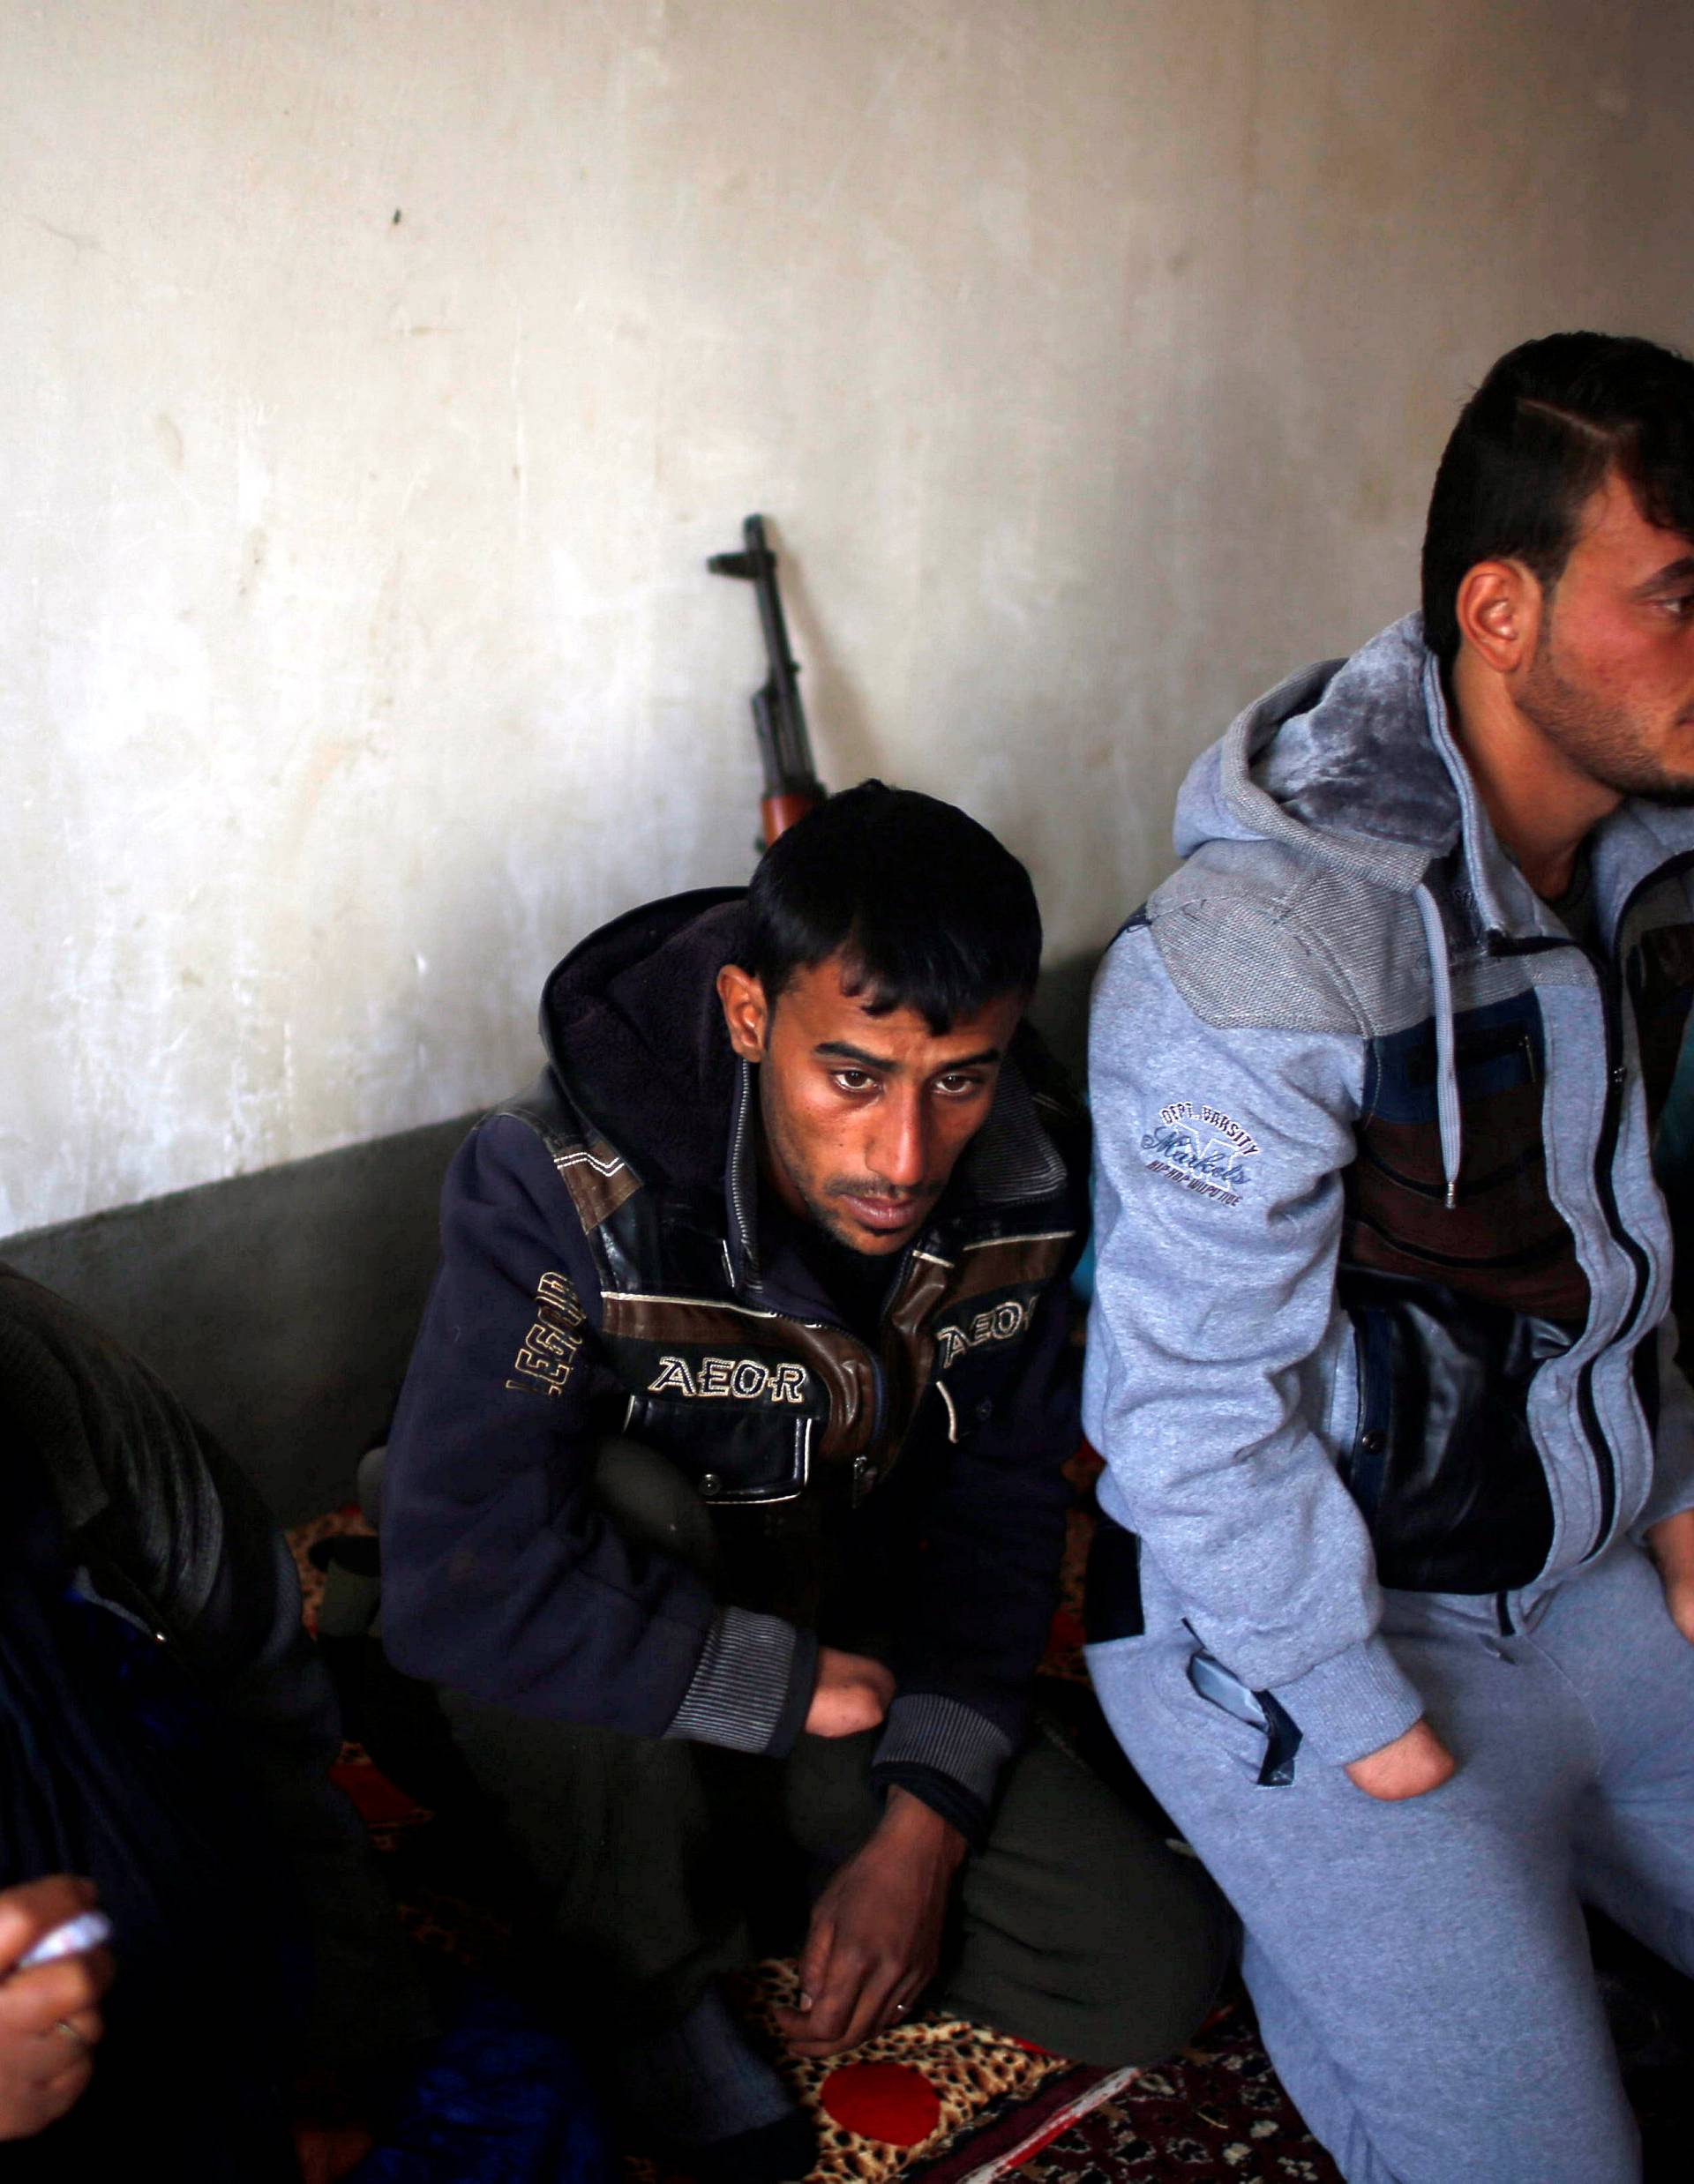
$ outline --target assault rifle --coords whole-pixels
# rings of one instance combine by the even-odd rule
[[[791,656],[776,579],[776,556],[767,543],[762,516],[749,515],[743,523],[744,550],[710,557],[708,571],[753,582],[769,667],[768,677],[751,699],[764,778],[760,819],[765,848],[825,798],[826,792],[815,775],[798,682],[799,669]]]

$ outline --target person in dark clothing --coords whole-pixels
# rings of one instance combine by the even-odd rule
[[[308,2076],[354,2094],[435,2029],[353,1809],[327,1778],[341,1740],[334,1697],[304,1629],[293,1560],[249,1483],[146,1369],[49,1290],[0,1267],[0,2130],[9,2176],[84,2177],[126,2169],[139,2147],[181,2184],[249,2184],[341,2175],[370,2137],[306,2114],[299,2096]],[[19,1961],[46,1930],[96,1897],[113,1930],[110,1948],[23,1971]]]
[[[699,2173],[749,2180],[803,2173],[812,2145],[775,2076],[742,2046],[714,1981],[747,1953],[744,1896],[769,1881],[768,1825],[801,1847],[816,1888],[786,2035],[798,2054],[831,2055],[893,2022],[929,1993],[1045,2046],[1096,2061],[1153,2061],[1188,2037],[1213,1998],[1230,1956],[1228,1921],[1196,1866],[1030,1721],[1031,1688],[1054,1602],[1079,1399],[1066,1282],[1084,1234],[1085,1128],[1022,1012],[1039,965],[1040,922],[1026,872],[984,829],[948,804],[869,782],[821,806],[768,852],[748,891],[705,891],[642,907],[589,938],[552,973],[541,1007],[548,1064],[532,1089],[482,1121],[455,1160],[444,1193],[444,1256],[394,1424],[383,1490],[384,1634],[394,1663],[441,1684],[458,1741],[543,1887],[574,1985],[621,2033],[616,2070]]]

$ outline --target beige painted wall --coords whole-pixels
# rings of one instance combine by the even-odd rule
[[[745,701],[759,667],[750,597],[701,572],[754,505],[776,516],[822,771],[837,785],[872,769],[959,797],[1031,860],[1060,952],[1095,946],[1163,869],[1175,782],[1240,700],[1305,657],[1349,646],[1411,602],[1422,495],[1457,400],[1511,340],[1571,322],[1693,338],[1694,10],[1596,0],[0,0],[0,1234],[464,1111],[528,1067],[538,981],[573,936],[642,895],[744,875],[757,783]]]

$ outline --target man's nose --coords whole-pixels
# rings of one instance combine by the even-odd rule
[[[867,1150],[870,1168],[879,1179],[896,1189],[915,1189],[926,1180],[930,1154],[928,1118],[921,1098],[897,1094],[882,1103],[878,1116],[878,1129]]]

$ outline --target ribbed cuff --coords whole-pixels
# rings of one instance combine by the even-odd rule
[[[989,1834],[989,1806],[963,1788],[955,1777],[926,1766],[898,1762],[873,1765],[870,1776],[873,1788],[884,1794],[894,1786],[906,1790],[958,1830],[972,1851],[981,1851]]]
[[[815,1679],[816,1639],[779,1618],[731,1606],[718,1611],[686,1694],[664,1734],[751,1753],[783,1753],[792,1744],[804,1720]]]
[[[1001,1769],[1013,1749],[1011,1739],[986,1717],[961,1702],[931,1692],[897,1696],[890,1707],[884,1732],[873,1760],[873,1769],[907,1765],[925,1767],[952,1777],[971,1796],[986,1805],[993,1795]]]
[[[1343,1765],[1379,1749],[1408,1730],[1423,1714],[1423,1702],[1383,1638],[1376,1634],[1352,1645],[1292,1680],[1270,1687],[1293,1718],[1317,1757]]]

